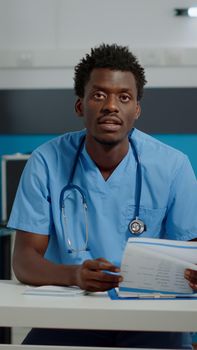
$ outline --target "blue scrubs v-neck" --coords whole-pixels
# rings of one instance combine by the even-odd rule
[[[78,167],[76,172],[75,181],[83,190],[86,196],[88,211],[89,245],[90,251],[94,252],[93,258],[103,257],[112,262],[119,265],[121,260],[123,251],[128,238],[127,221],[125,215],[128,211],[128,205],[135,202],[136,161],[130,146],[126,155],[108,179],[109,180],[105,181],[100,171],[88,154],[85,148],[82,151]],[[114,248],[109,249],[110,246]]]

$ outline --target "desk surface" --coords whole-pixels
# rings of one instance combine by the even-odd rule
[[[95,294],[88,296],[56,297],[23,295],[26,286],[10,281],[0,281],[0,326],[12,327],[13,326],[20,327],[22,326],[33,327],[93,329],[130,330],[159,331],[197,331],[197,300],[110,300],[106,294],[100,295]]]

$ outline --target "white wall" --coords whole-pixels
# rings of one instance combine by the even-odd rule
[[[78,61],[90,48],[103,42],[110,43],[116,42],[123,45],[128,45],[133,52],[137,54],[142,64],[146,67],[148,86],[197,86],[197,19],[175,17],[173,13],[174,8],[192,6],[193,0],[50,0],[0,0],[0,88],[63,87],[73,87],[73,67]]]

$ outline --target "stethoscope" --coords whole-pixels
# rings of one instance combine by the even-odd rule
[[[65,236],[67,237],[68,253],[76,253],[80,252],[89,251],[88,244],[88,240],[89,236],[88,227],[87,206],[86,197],[82,189],[77,185],[73,184],[73,181],[75,174],[80,155],[85,142],[85,135],[81,141],[76,154],[67,185],[63,187],[60,196],[60,202],[61,214],[63,219],[62,222],[64,230]],[[71,240],[67,231],[67,219],[65,207],[65,202],[64,198],[66,191],[71,191],[74,190],[80,194],[82,202],[83,208],[84,217],[85,225],[85,241],[84,246],[79,249],[73,248]],[[129,134],[129,142],[133,151],[134,156],[136,161],[137,168],[136,169],[136,201],[134,217],[130,222],[128,226],[130,233],[135,235],[139,235],[146,231],[146,227],[143,221],[139,217],[140,204],[141,200],[142,182],[142,170],[139,156],[137,152],[136,145]]]

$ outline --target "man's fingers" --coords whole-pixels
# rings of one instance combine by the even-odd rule
[[[197,283],[197,272],[196,270],[186,269],[185,271],[185,275],[184,273],[186,279],[190,281],[192,283]]]
[[[83,263],[80,267],[78,276],[79,286],[83,289],[91,292],[92,291],[96,292],[97,291],[104,291],[117,287],[122,280],[122,276],[119,275],[120,269],[115,266],[106,260],[101,258],[99,259],[91,260],[87,260],[83,262]]]
[[[184,277],[185,275],[185,277],[189,282],[190,287],[195,291],[197,292],[197,272],[196,270],[186,269],[185,272]]]
[[[87,260],[83,263],[83,267],[88,269],[91,270],[103,270],[115,272],[120,272],[120,269],[106,260],[101,258],[93,260]]]
[[[105,291],[112,289],[116,287],[118,287],[118,283],[114,282],[108,282],[93,280],[86,280],[84,286],[84,290],[92,292]]]
[[[122,276],[119,275],[115,273],[112,274],[107,271],[89,271],[88,275],[88,279],[91,280],[105,282],[114,283],[118,283],[122,282],[123,279]]]
[[[196,292],[197,292],[197,282],[196,284],[194,283],[189,283],[190,287]]]
[[[111,283],[95,281],[91,280],[92,281],[86,281],[86,286],[85,290],[89,291],[90,292],[106,291],[116,287],[119,285],[116,283]]]
[[[95,260],[99,262],[99,269],[102,270],[108,271],[115,272],[115,273],[120,272],[120,268],[114,265],[105,259],[103,258],[99,258]]]

